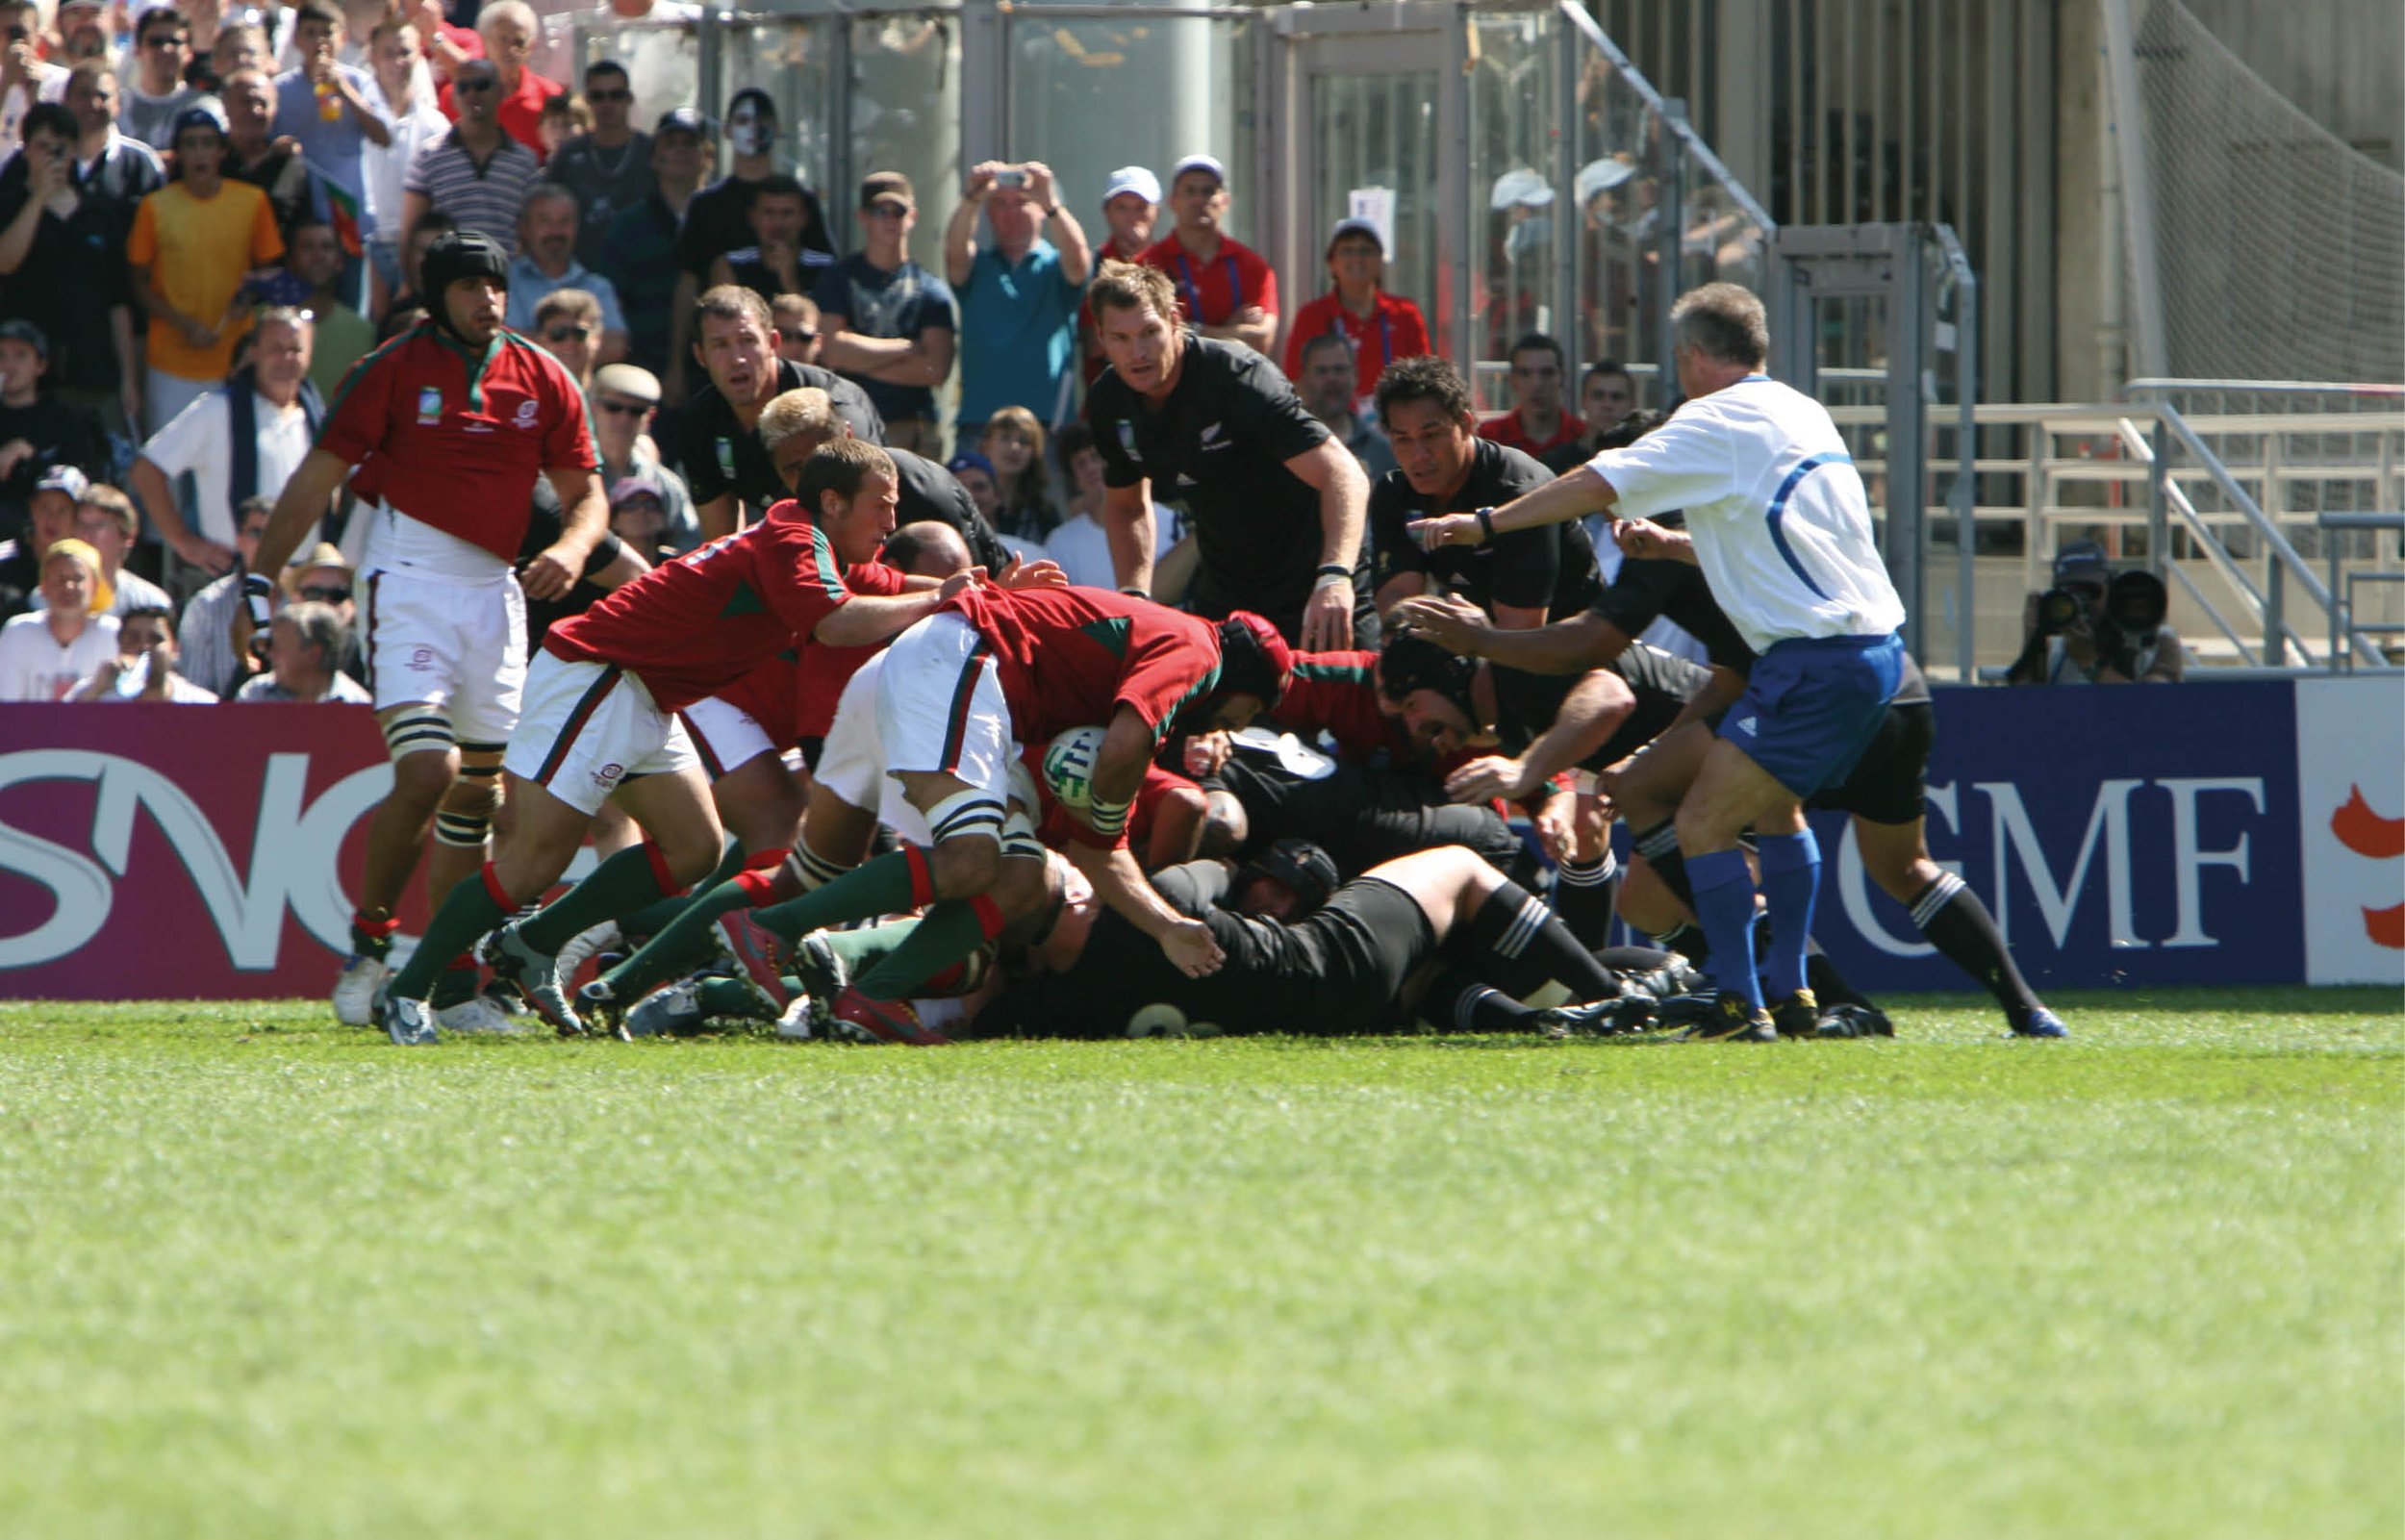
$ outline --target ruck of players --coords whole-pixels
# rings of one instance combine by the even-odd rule
[[[422,253],[424,316],[350,369],[262,532],[252,571],[279,571],[345,484],[369,520],[357,581],[366,678],[395,769],[374,819],[336,1013],[410,1045],[544,1022],[564,1035],[670,1036],[755,1023],[787,1036],[929,1045],[984,1037],[1445,1031],[1670,1035],[1706,1044],[1878,1036],[1893,1028],[1811,943],[1822,860],[1806,809],[1849,815],[1868,874],[2026,1037],[2066,1030],[2028,988],[1979,897],[1930,859],[1921,830],[1931,695],[1897,636],[1905,612],[1875,549],[1864,489],[1826,411],[1770,377],[1763,307],[1743,288],[1713,283],[1676,302],[1676,408],[1624,417],[1562,475],[1481,428],[1461,371],[1435,356],[1394,356],[1363,388],[1394,467],[1376,477],[1253,344],[1194,325],[1170,269],[1104,257],[1082,292],[1101,358],[1076,447],[1098,457],[1109,587],[1015,551],[965,477],[1003,478],[999,459],[935,464],[921,419],[784,352],[778,312],[741,282],[704,289],[679,319],[694,380],[677,429],[721,474],[694,491],[706,539],[681,554],[617,536],[580,374],[506,325],[519,268],[485,236],[448,232]],[[423,864],[433,912],[414,948],[394,947],[401,892]],[[234,644],[270,619],[256,577]]]

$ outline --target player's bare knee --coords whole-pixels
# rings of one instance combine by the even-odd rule
[[[390,796],[394,802],[429,815],[450,795],[457,781],[455,752],[426,751],[409,753],[394,760],[392,788]]]

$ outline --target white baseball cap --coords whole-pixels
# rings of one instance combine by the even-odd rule
[[[1385,250],[1385,240],[1378,225],[1367,218],[1354,216],[1338,220],[1332,228],[1326,248],[1331,251],[1338,240],[1351,234],[1367,235],[1380,248],[1382,255]]]
[[[1203,153],[1190,154],[1179,160],[1174,167],[1170,181],[1173,187],[1180,177],[1189,171],[1201,170],[1209,172],[1224,187],[1228,181],[1224,165],[1216,157]]]
[[[1106,206],[1117,196],[1129,193],[1137,194],[1148,204],[1157,205],[1161,200],[1161,189],[1157,178],[1147,168],[1137,165],[1128,165],[1110,172],[1101,203]]]
[[[1634,176],[1636,168],[1633,163],[1615,156],[1608,156],[1591,162],[1580,169],[1574,180],[1574,193],[1577,203],[1583,206],[1601,193],[1617,188]]]
[[[1496,180],[1491,190],[1490,207],[1493,212],[1503,212],[1514,206],[1541,207],[1554,202],[1555,191],[1539,172],[1528,168],[1517,168],[1506,172]]]

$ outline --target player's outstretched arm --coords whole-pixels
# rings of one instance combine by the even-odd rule
[[[812,632],[813,640],[833,646],[870,646],[899,634],[936,610],[953,589],[949,583],[942,587],[894,595],[854,594],[821,618]]]
[[[1122,706],[1116,713],[1097,755],[1089,807],[1084,816],[1085,827],[1076,831],[1068,850],[1071,861],[1089,877],[1105,902],[1159,944],[1170,960],[1189,976],[1201,977],[1219,970],[1225,955],[1205,925],[1179,913],[1152,887],[1125,843],[1126,820],[1155,747],[1154,730],[1133,707]]]
[[[1476,545],[1497,535],[1568,520],[1598,512],[1608,512],[1618,499],[1612,485],[1589,466],[1581,467],[1506,504],[1480,514],[1452,515],[1409,522],[1407,529],[1427,550],[1448,545]]]

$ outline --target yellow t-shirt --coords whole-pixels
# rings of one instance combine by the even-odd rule
[[[183,182],[171,182],[139,201],[127,246],[128,263],[149,269],[149,286],[183,314],[208,323],[222,316],[251,269],[279,260],[285,249],[266,192],[253,185],[227,179],[210,198],[195,197]],[[147,366],[185,380],[218,380],[227,373],[234,348],[249,323],[229,326],[212,348],[194,349],[167,320],[153,316],[147,335]]]

